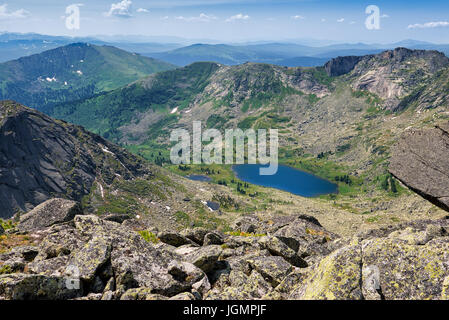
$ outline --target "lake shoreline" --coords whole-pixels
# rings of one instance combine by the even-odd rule
[[[253,184],[262,187],[271,188],[291,193],[292,194],[308,198],[316,198],[323,195],[335,194],[339,193],[339,185],[326,179],[300,169],[284,164],[279,164],[278,172],[272,176],[261,176],[258,174],[248,178],[242,171],[238,172],[237,168],[244,168],[248,170],[252,170],[255,168],[266,167],[259,164],[240,164],[236,165],[232,165],[231,169],[236,178],[244,182]],[[301,184],[301,180],[295,181],[290,178],[295,177],[298,178],[303,178],[312,184],[317,190],[313,191],[307,190],[311,187]],[[255,179],[263,177],[274,181],[270,183],[266,181],[260,182]],[[280,173],[285,180],[280,180],[276,181],[275,178]],[[299,182],[295,186],[292,182]],[[317,191],[321,188],[322,191]]]

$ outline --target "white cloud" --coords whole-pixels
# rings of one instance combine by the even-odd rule
[[[208,22],[212,20],[216,20],[217,18],[216,16],[212,15],[208,15],[204,13],[201,13],[199,16],[195,17],[187,17],[179,16],[174,19],[190,22]]]
[[[323,18],[322,17],[321,22],[326,22],[326,20],[327,19]]]
[[[355,21],[351,21],[350,24],[351,25],[353,25],[357,23]]]
[[[163,16],[165,17],[161,17],[160,20],[168,20],[169,18],[169,16]]]
[[[141,8],[137,9],[137,12],[140,13],[147,13],[151,12],[147,9],[143,8]]]
[[[381,18],[389,18],[391,17],[387,14],[383,14],[382,16],[381,14]]]
[[[341,18],[336,21],[339,23],[341,23],[345,21],[345,18]]]
[[[302,16],[300,15],[296,15],[291,17],[293,18],[291,19],[299,20],[306,19]]]
[[[440,21],[436,22],[430,22],[422,24],[412,24],[407,27],[409,29],[414,29],[421,28],[419,29],[428,28],[447,27],[449,27],[449,22],[445,21]]]
[[[241,20],[243,21],[251,19],[249,15],[245,15],[241,13],[233,16],[232,16],[225,21],[228,22],[229,22]]]
[[[132,2],[131,0],[122,0],[122,1],[118,3],[112,4],[110,10],[104,15],[111,17],[111,16],[115,16],[125,18],[131,17],[132,16],[131,12]]]
[[[15,11],[8,11],[7,4],[2,4],[4,5],[0,5],[0,19],[16,19],[25,18],[29,16],[30,14],[31,13],[24,9],[20,9]]]

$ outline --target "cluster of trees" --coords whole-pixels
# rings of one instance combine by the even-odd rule
[[[322,152],[317,155],[317,159],[323,159],[327,157],[327,156],[332,154],[332,152],[330,151],[326,151],[328,152]]]
[[[350,175],[344,175],[342,176],[337,176],[335,177],[335,181],[340,182],[342,182],[349,185],[352,185],[352,181],[349,176]]]
[[[244,183],[238,182],[237,186],[237,190],[240,194],[245,195],[246,195],[246,192],[245,188],[249,188],[249,184],[248,183]]]
[[[222,180],[218,180],[218,184],[220,185],[227,186],[228,184],[226,180],[224,179]]]
[[[203,168],[203,167],[199,170],[201,170],[201,172],[206,174],[207,175],[211,175],[220,174],[220,171],[219,170],[215,171],[214,169],[207,168]]]
[[[186,165],[179,165],[178,168],[179,170],[184,171],[189,171],[190,169],[190,167]]]
[[[388,174],[383,177],[381,181],[381,188],[386,191],[390,191],[393,193],[397,193],[398,191],[397,187],[396,182],[391,174]]]
[[[214,201],[218,202],[222,208],[229,209],[234,209],[238,210],[239,209],[239,205],[234,199],[229,196],[225,195],[214,195],[212,199]]]

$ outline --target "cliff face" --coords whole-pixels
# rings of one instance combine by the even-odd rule
[[[79,201],[89,193],[95,180],[99,177],[107,184],[111,183],[117,175],[127,180],[137,176],[150,173],[134,156],[115,146],[98,136],[90,133],[79,127],[55,120],[40,113],[11,101],[2,101],[0,105],[0,217],[6,218],[11,217],[16,211],[27,211],[46,200],[54,196],[63,196]]]
[[[403,135],[394,150],[389,169],[392,174],[410,188],[431,202],[445,210],[449,211],[449,123],[445,125],[426,130],[410,130]]]
[[[328,75],[331,76],[340,76],[348,73],[352,71],[357,64],[358,63],[363,59],[363,57],[357,56],[351,56],[347,57],[338,57],[334,59],[331,60],[325,64],[325,69]]]

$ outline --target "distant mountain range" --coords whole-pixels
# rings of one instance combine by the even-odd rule
[[[383,51],[400,47],[406,47],[410,49],[437,50],[449,55],[449,45],[439,45],[418,41],[408,40],[402,42],[386,45],[369,45],[361,43],[353,44],[341,44],[318,47],[314,47],[290,43],[273,43],[242,45],[232,45],[220,44],[216,45],[204,44],[196,44],[166,52],[154,53],[142,53],[146,55],[180,66],[184,66],[199,61],[208,61],[215,62],[227,65],[236,65],[248,62],[265,63],[291,67],[304,66],[302,67],[321,66],[331,59],[340,56],[359,56],[379,53]]]
[[[131,53],[109,46],[99,46],[83,43],[76,43],[0,64],[0,99],[12,99],[40,110],[46,105],[85,98],[104,91],[112,90],[125,85],[156,72],[174,69],[173,65],[150,58]]]
[[[422,41],[408,40],[390,44],[378,44],[348,43],[336,44],[330,41],[294,40],[289,40],[285,42],[277,42],[271,41],[226,44],[211,40],[197,40],[197,41],[174,37],[120,36],[98,36],[77,38],[60,36],[52,36],[30,33],[26,34],[12,33],[2,33],[0,37],[0,63],[77,42],[83,42],[98,45],[110,45],[128,51],[165,61],[178,66],[185,66],[192,63],[202,61],[210,61],[228,65],[235,65],[247,62],[256,62],[274,64],[291,67],[302,66],[306,67],[322,65],[330,59],[340,56],[362,55],[373,54],[399,47],[404,47],[412,49],[431,50],[437,50],[449,55],[449,44],[434,44]]]

